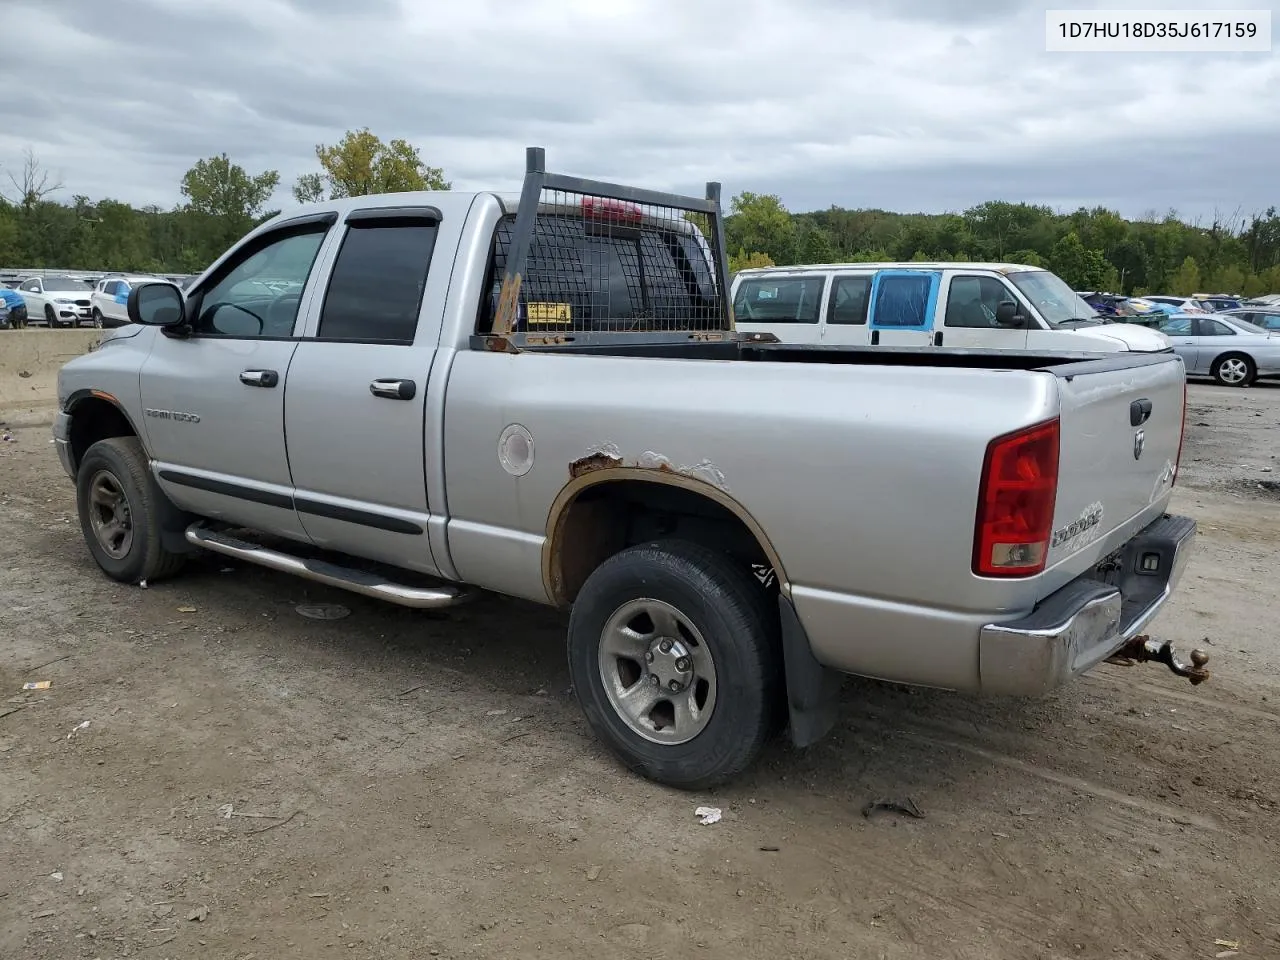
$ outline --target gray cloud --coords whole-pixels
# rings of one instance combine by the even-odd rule
[[[778,192],[793,210],[857,205],[909,210],[959,209],[993,197],[1065,206],[1104,203],[1129,214],[1174,207],[1190,215],[1277,203],[1273,161],[1280,138],[1280,64],[1275,55],[1163,55],[1049,54],[1044,51],[1044,8],[1028,1],[766,0],[609,0],[472,0],[460,5],[370,0],[206,0],[201,5],[151,0],[8,0],[5,21],[9,36],[21,36],[24,58],[0,60],[0,163],[15,163],[26,145],[76,193],[167,205],[177,202],[180,176],[196,159],[225,151],[250,170],[279,169],[283,205],[294,178],[315,168],[314,147],[358,126],[411,141],[461,189],[516,187],[528,143],[546,145],[551,166],[570,172],[698,192],[706,179],[721,179],[728,191]]]

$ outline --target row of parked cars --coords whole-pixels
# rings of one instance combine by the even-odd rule
[[[1175,314],[1219,313],[1254,307],[1280,308],[1280,293],[1251,299],[1229,294],[1196,294],[1190,297],[1163,295],[1149,295],[1141,297],[1131,297],[1103,291],[1078,291],[1080,297],[1088,303],[1102,316],[1125,318],[1127,322],[1156,326],[1162,321],[1162,317]]]
[[[1146,352],[1172,350],[1183,357],[1189,374],[1211,376],[1225,386],[1247,386],[1259,377],[1280,377],[1280,304],[1229,297],[1182,298],[1158,296],[1100,306],[1107,295],[1077,292],[1049,270],[1020,264],[957,262],[884,262],[753,268],[736,273],[732,289],[736,327],[747,333],[771,334],[786,343],[844,346],[1098,352]]]
[[[42,325],[52,328],[68,328],[86,325],[97,327],[117,327],[129,322],[126,309],[129,290],[140,283],[167,280],[185,286],[193,278],[183,275],[131,275],[121,274],[87,275],[42,273],[37,275],[0,278],[0,329]]]

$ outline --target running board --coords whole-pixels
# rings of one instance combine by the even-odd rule
[[[392,582],[376,574],[310,558],[302,558],[210,530],[197,523],[187,528],[185,535],[187,541],[199,547],[258,565],[403,606],[420,609],[452,606],[474,598],[477,592],[468,588],[451,585],[416,587]]]

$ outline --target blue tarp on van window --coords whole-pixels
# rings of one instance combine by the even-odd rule
[[[877,278],[878,288],[874,305],[874,325],[881,327],[921,327],[927,324],[933,278],[928,273],[907,275],[882,275]]]

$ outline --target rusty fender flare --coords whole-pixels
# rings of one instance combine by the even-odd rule
[[[560,537],[571,506],[583,492],[602,483],[630,480],[677,487],[706,497],[727,509],[743,523],[761,547],[775,573],[781,596],[790,598],[790,585],[776,550],[760,525],[739,501],[709,482],[668,469],[614,465],[609,458],[599,455],[577,462],[578,471],[561,490],[550,508],[542,554],[542,577],[547,596],[559,607],[569,606],[557,573],[557,565]]]

